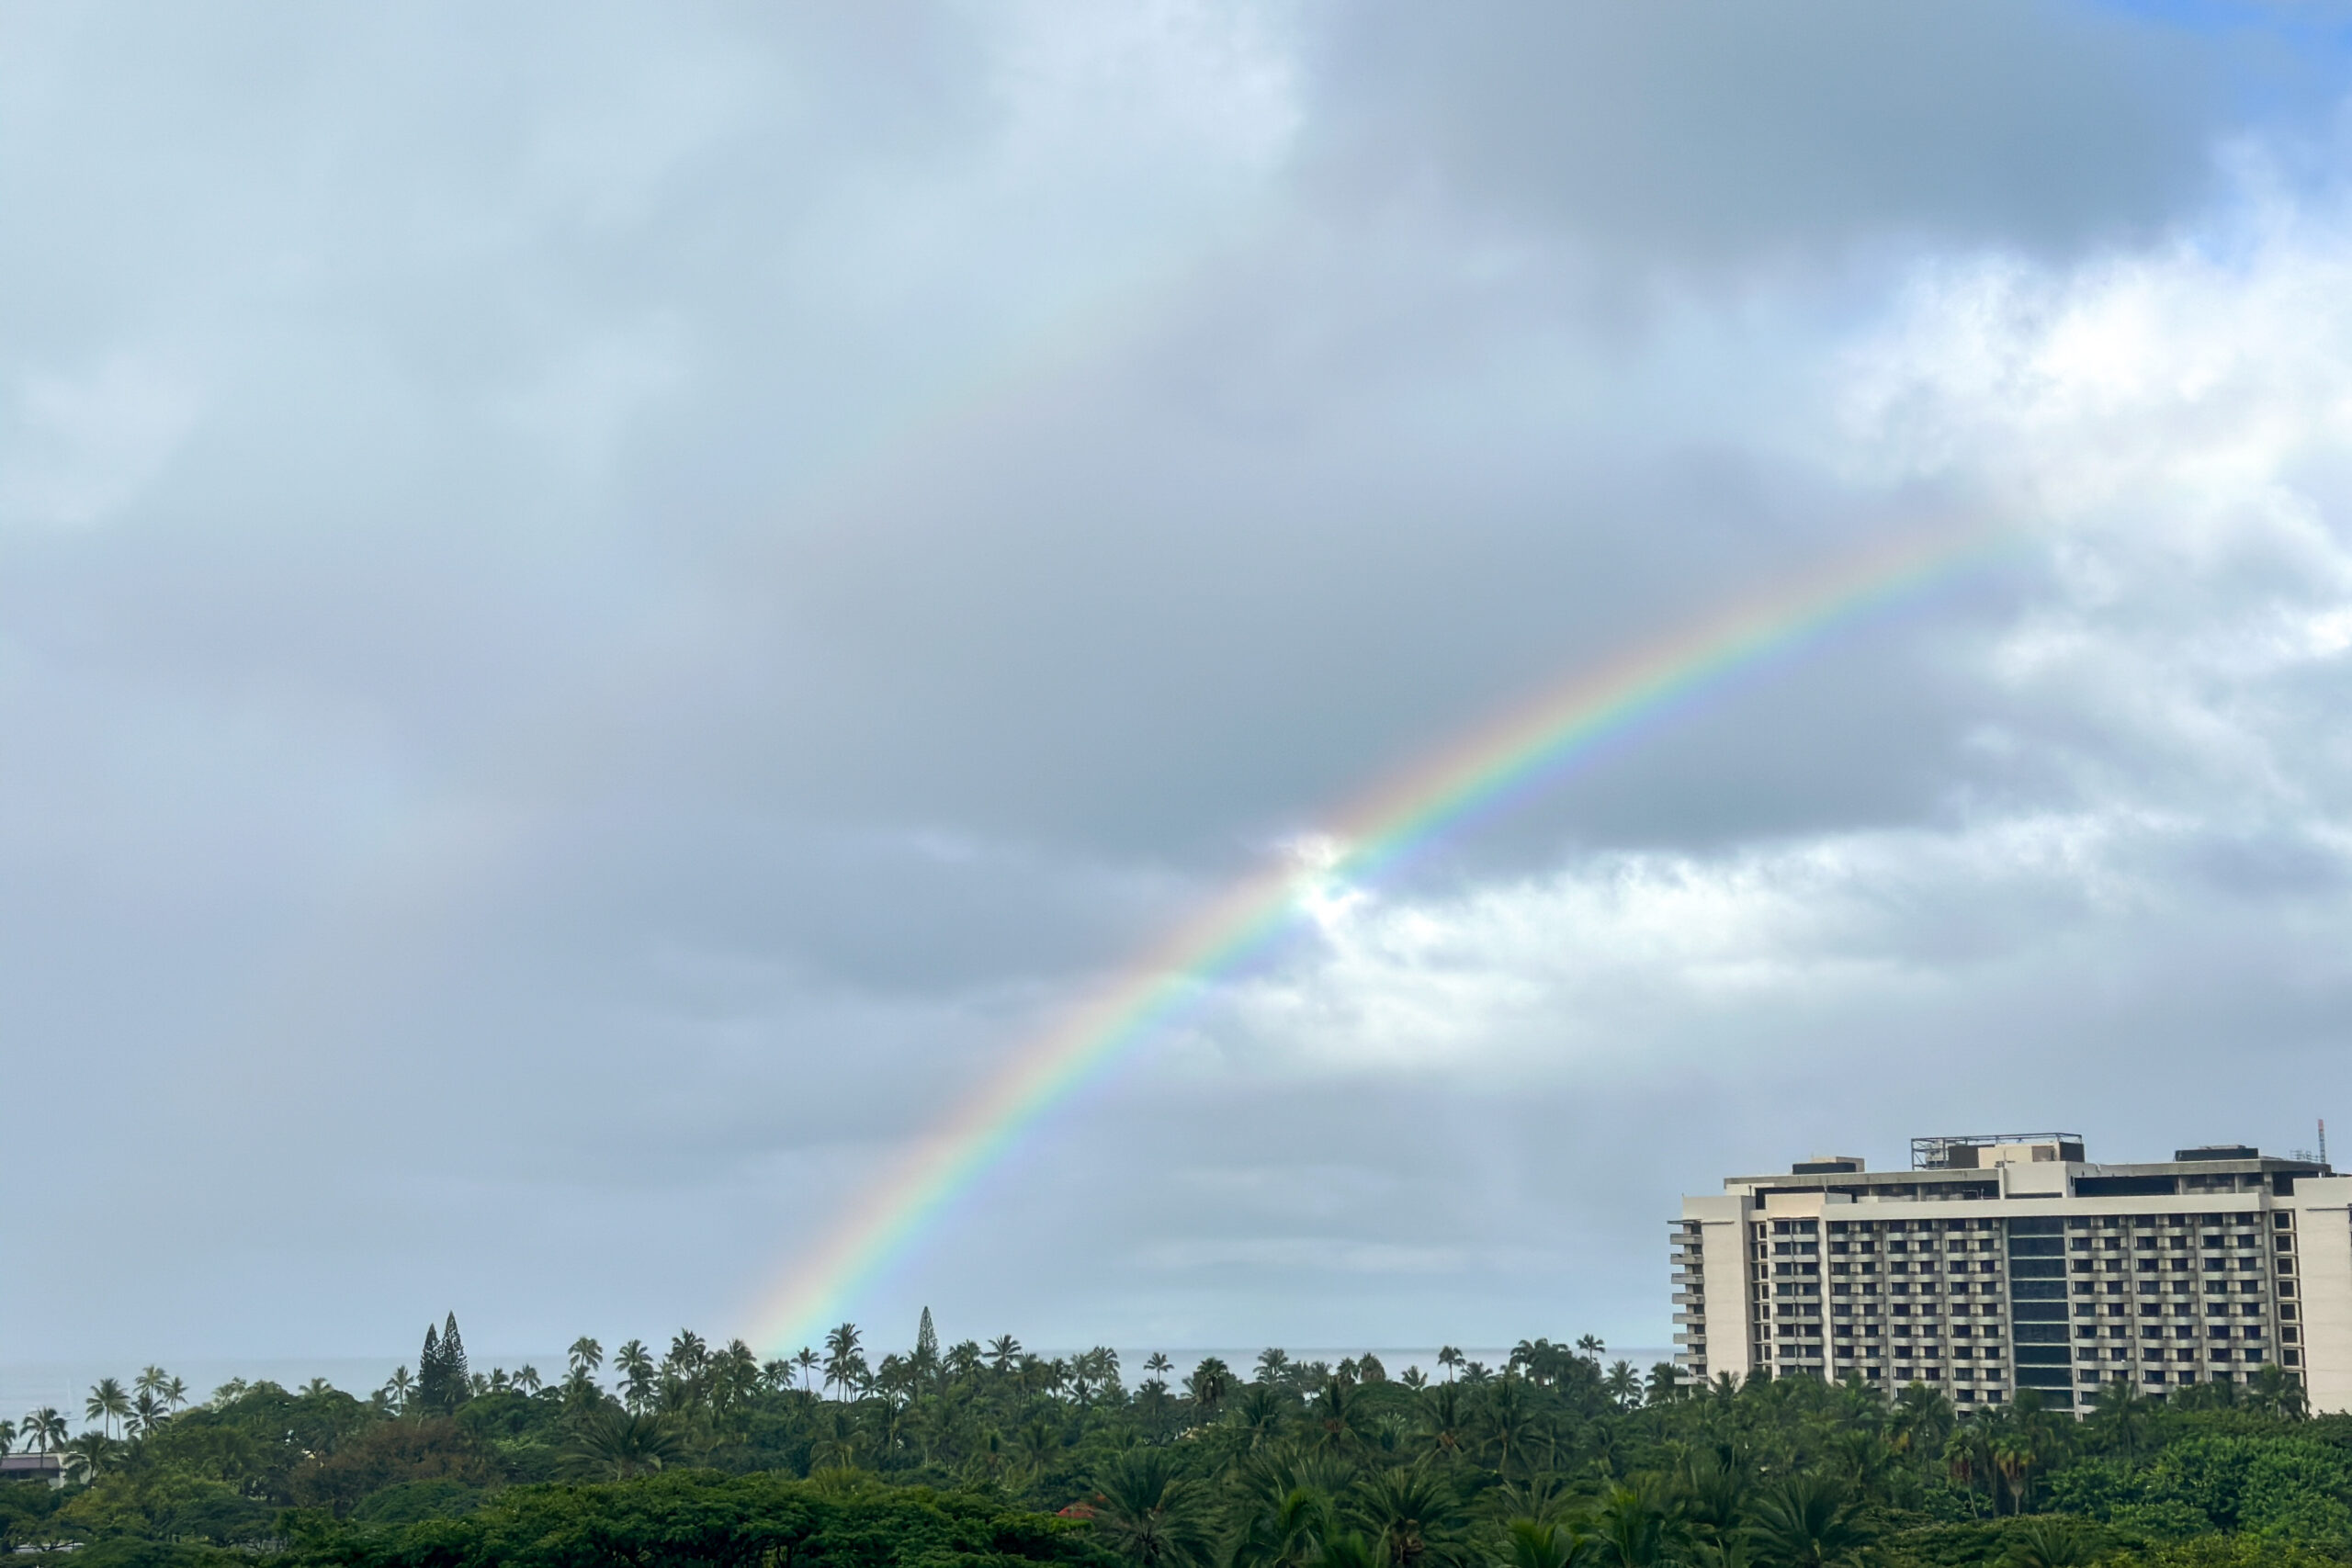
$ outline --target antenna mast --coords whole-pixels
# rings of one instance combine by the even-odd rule
[[[2317,1123],[2318,1131],[2318,1148],[2319,1163],[2324,1168],[2328,1162],[2324,1119],[2320,1117]]]

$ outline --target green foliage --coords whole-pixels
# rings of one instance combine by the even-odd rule
[[[1968,1411],[1923,1385],[1895,1393],[1803,1379],[1689,1389],[1605,1358],[1599,1341],[1524,1340],[1494,1368],[1449,1351],[1438,1379],[1395,1374],[1371,1355],[1329,1364],[1270,1350],[1241,1370],[1208,1358],[1182,1375],[1156,1353],[1130,1389],[1112,1350],[1042,1357],[1010,1336],[943,1347],[925,1315],[911,1350],[888,1352],[847,1323],[802,1353],[771,1359],[681,1330],[662,1343],[574,1341],[562,1381],[468,1369],[453,1315],[430,1332],[422,1368],[363,1399],[325,1385],[231,1384],[192,1409],[160,1367],[92,1390],[97,1425],[77,1438],[40,1415],[40,1441],[85,1467],[63,1493],[35,1483],[0,1485],[0,1547],[74,1540],[87,1549],[56,1562],[466,1568],[475,1563],[995,1568],[1046,1562],[1079,1568],[2212,1568],[2352,1562],[2352,1419],[2307,1419],[2286,1384],[2168,1404],[2110,1387],[2082,1421],[2030,1399]]]

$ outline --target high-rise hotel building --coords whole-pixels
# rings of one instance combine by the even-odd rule
[[[1765,1371],[1839,1379],[1850,1372],[1891,1393],[1919,1381],[1965,1405],[2002,1403],[2032,1387],[2050,1404],[2074,1407],[2115,1378],[2154,1395],[2199,1381],[2245,1381],[2274,1364],[2301,1386],[2313,1411],[2352,1410],[2352,1180],[2309,1158],[2268,1158],[2244,1145],[2181,1149],[2166,1163],[2090,1164],[2076,1134],[2004,1134],[1914,1139],[1910,1170],[1870,1172],[1860,1158],[1826,1156],[1795,1164],[1788,1174],[1728,1178],[1723,1194],[1685,1197],[1671,1239],[1678,1363],[1690,1382]]]

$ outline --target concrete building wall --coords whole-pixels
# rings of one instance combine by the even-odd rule
[[[2006,1403],[2028,1386],[2056,1405],[2081,1408],[2102,1385],[2119,1379],[2159,1398],[2188,1382],[2289,1376],[2319,1411],[2352,1410],[2352,1183],[2311,1162],[2265,1159],[2250,1149],[2194,1150],[2158,1165],[2089,1164],[2074,1140],[1986,1142],[1950,1164],[1915,1171],[1865,1173],[1858,1160],[1815,1157],[1782,1176],[1728,1179],[1724,1193],[1686,1198],[1677,1235],[1706,1284],[1681,1314],[1688,1336],[1678,1359],[1690,1378],[1769,1373],[1859,1377],[1891,1393],[1915,1380],[1946,1390],[1961,1404]]]

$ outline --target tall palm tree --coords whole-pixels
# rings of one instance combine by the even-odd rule
[[[133,1386],[136,1392],[158,1395],[170,1378],[160,1366],[150,1364],[141,1371],[134,1380]]]
[[[544,1381],[534,1366],[526,1363],[513,1377],[513,1386],[518,1391],[526,1394],[536,1394],[544,1385]]]
[[[793,1362],[799,1371],[804,1391],[808,1389],[809,1374],[820,1366],[820,1357],[812,1348],[804,1346],[791,1358]]]
[[[604,1364],[604,1351],[599,1341],[590,1337],[582,1336],[576,1338],[567,1349],[568,1369],[574,1377],[583,1378],[591,1377]]]
[[[159,1427],[169,1414],[154,1388],[141,1388],[133,1400],[129,1419],[130,1430],[135,1435],[142,1438],[150,1435]]]
[[[1440,1348],[1436,1358],[1440,1365],[1446,1371],[1448,1382],[1453,1382],[1456,1371],[1464,1364],[1464,1352],[1456,1347],[1447,1346]]]
[[[85,1417],[99,1422],[110,1437],[115,1422],[128,1416],[130,1410],[130,1396],[118,1380],[108,1375],[92,1387],[85,1404]]]
[[[188,1390],[184,1379],[175,1375],[168,1378],[161,1391],[168,1408],[175,1412],[188,1402]]]
[[[396,1410],[406,1410],[416,1388],[415,1379],[404,1364],[398,1367],[388,1380],[382,1391],[389,1404]]]
[[[1173,1363],[1163,1352],[1155,1351],[1146,1358],[1144,1364],[1146,1371],[1153,1376],[1164,1378],[1165,1374],[1172,1369]]]
[[[2127,1377],[2119,1376],[2099,1389],[2094,1396],[2089,1425],[2093,1433],[2112,1450],[2128,1460],[2137,1458],[2144,1441],[2150,1413],[2150,1402],[2135,1389]]]
[[[689,1329],[683,1328],[674,1336],[663,1362],[663,1370],[673,1373],[683,1379],[690,1379],[702,1371],[708,1361],[708,1351],[705,1340]]]
[[[1004,1334],[990,1341],[987,1348],[988,1360],[992,1370],[1001,1374],[1010,1371],[1023,1348],[1019,1341],[1010,1334]]]
[[[624,1399],[632,1411],[641,1411],[649,1404],[656,1383],[656,1368],[650,1351],[640,1339],[631,1338],[624,1343],[615,1354],[613,1364],[621,1375]]]
[[[1276,1347],[1261,1350],[1256,1360],[1257,1375],[1256,1381],[1262,1384],[1271,1384],[1280,1382],[1290,1364],[1290,1359],[1284,1350]]]
[[[17,1436],[17,1427],[14,1421],[0,1419],[0,1455],[5,1455],[11,1451]]]
[[[827,1356],[824,1365],[825,1384],[829,1387],[839,1387],[844,1399],[867,1370],[860,1351],[860,1334],[854,1323],[843,1322],[825,1336]]]
[[[19,1434],[31,1452],[53,1452],[62,1450],[69,1439],[68,1423],[62,1413],[53,1406],[42,1406],[28,1414],[19,1424]]]
[[[1232,1370],[1221,1359],[1213,1356],[1203,1358],[1183,1383],[1184,1392],[1193,1403],[1196,1415],[1204,1417],[1212,1416],[1220,1409],[1233,1384]]]

